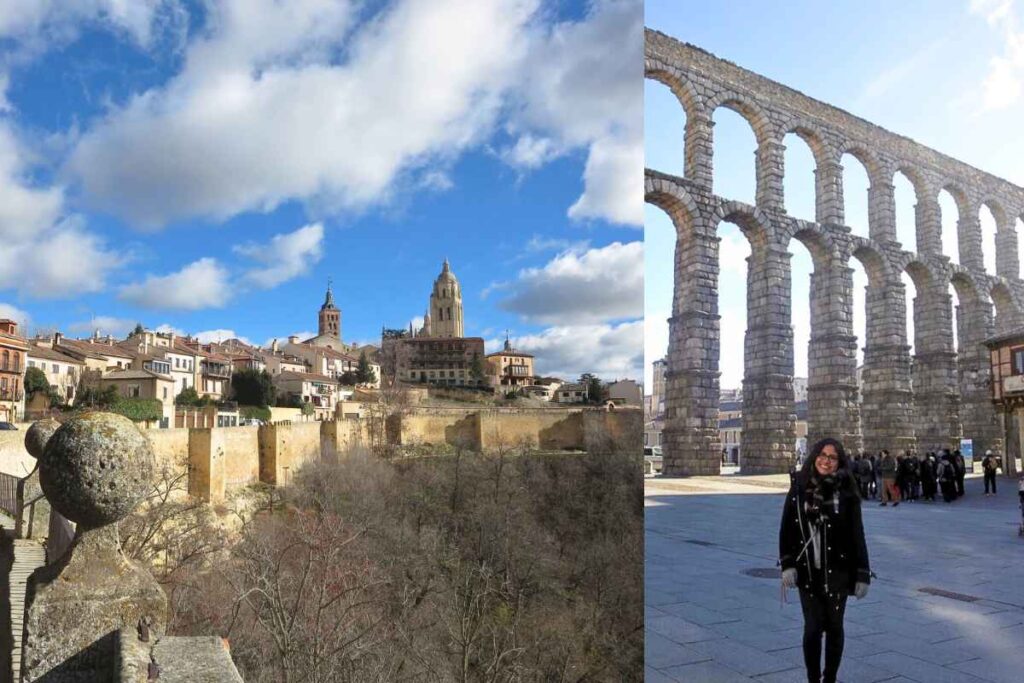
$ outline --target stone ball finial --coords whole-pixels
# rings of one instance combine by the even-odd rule
[[[39,459],[42,455],[47,443],[61,425],[55,419],[49,418],[48,419],[36,421],[28,429],[25,436],[25,447],[28,453],[34,458]]]
[[[41,487],[54,508],[65,517],[87,528],[95,528],[111,524],[128,515],[143,499],[150,490],[154,469],[154,456],[150,443],[128,418],[107,412],[86,412],[67,421],[51,437],[39,461]]]

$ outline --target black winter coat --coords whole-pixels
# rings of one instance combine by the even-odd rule
[[[830,503],[822,507],[821,519],[825,527],[825,548],[820,569],[827,580],[827,591],[832,594],[852,594],[857,582],[870,584],[870,568],[862,521],[860,498],[854,493],[844,489],[839,495],[838,513]],[[812,578],[812,557],[809,551],[801,553],[813,533],[805,509],[806,487],[798,477],[786,497],[779,537],[779,551],[780,563],[783,570],[793,568],[797,569],[797,586],[813,593]]]

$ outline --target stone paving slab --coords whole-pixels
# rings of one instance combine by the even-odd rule
[[[1024,681],[1024,540],[1015,534],[1019,517],[1015,487],[1002,478],[998,497],[983,497],[981,478],[967,478],[967,496],[951,504],[915,502],[884,508],[865,500],[864,521],[872,567],[877,575],[867,599],[848,602],[845,651],[839,679],[844,683],[1004,683]],[[677,480],[647,479],[646,492],[645,600],[647,604],[646,681],[805,683],[801,647],[802,625],[798,595],[792,591],[783,605],[778,579],[760,579],[741,574],[746,569],[775,567],[785,475],[762,477],[703,477]],[[926,587],[962,594],[970,602],[921,592]]]

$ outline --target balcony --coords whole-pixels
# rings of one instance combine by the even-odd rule
[[[0,400],[9,401],[21,401],[24,395],[22,389],[1,388],[0,391]]]
[[[228,366],[220,364],[211,364],[203,363],[201,367],[202,374],[208,377],[227,380],[231,378],[231,371]]]

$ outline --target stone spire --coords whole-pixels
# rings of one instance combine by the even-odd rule
[[[509,335],[509,331],[506,329],[506,338],[504,344],[504,351],[510,352],[513,350],[510,341]]]

